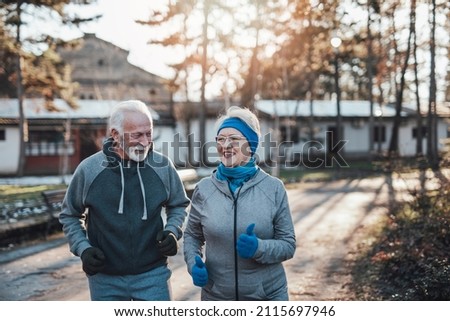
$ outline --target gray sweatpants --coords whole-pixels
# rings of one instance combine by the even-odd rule
[[[110,275],[99,273],[88,277],[90,293],[92,301],[128,301],[132,300],[137,301],[167,301],[171,300],[170,276],[171,278],[172,271],[165,265],[137,275]]]

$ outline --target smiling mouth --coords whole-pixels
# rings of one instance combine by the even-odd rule
[[[138,152],[145,152],[146,148],[140,145],[138,145],[135,147],[135,151]]]

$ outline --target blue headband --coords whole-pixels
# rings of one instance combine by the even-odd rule
[[[245,137],[249,143],[251,152],[253,156],[254,155],[258,146],[259,140],[258,134],[248,125],[243,121],[239,118],[235,117],[231,118],[228,118],[224,120],[218,129],[217,134],[219,133],[221,129],[226,128],[232,128],[236,129],[242,133]]]

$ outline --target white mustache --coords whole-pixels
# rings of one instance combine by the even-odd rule
[[[135,150],[140,151],[144,151],[150,147],[145,147],[141,145],[138,145],[134,147]]]

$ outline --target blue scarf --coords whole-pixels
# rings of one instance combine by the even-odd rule
[[[228,181],[229,187],[233,194],[234,194],[237,189],[245,182],[252,178],[258,170],[258,168],[256,165],[255,157],[251,157],[248,163],[242,166],[232,167],[225,167],[221,162],[217,168],[216,176],[219,180]]]

